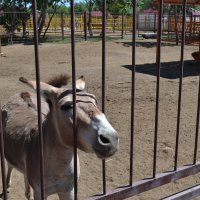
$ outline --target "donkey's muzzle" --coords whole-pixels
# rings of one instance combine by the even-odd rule
[[[119,147],[119,140],[117,132],[112,132],[114,133],[99,133],[98,136],[96,144],[93,148],[95,152],[99,158],[106,158],[111,156],[115,154],[117,151]]]

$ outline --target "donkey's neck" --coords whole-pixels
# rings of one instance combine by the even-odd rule
[[[60,137],[60,130],[58,126],[57,125],[55,117],[53,117],[53,113],[49,113],[49,114],[43,124],[44,142],[44,153],[46,158],[45,159],[47,163],[48,163],[55,168],[56,167],[62,174],[66,169],[66,167],[71,167],[72,161],[74,157],[73,151],[73,147],[67,147],[63,142]]]
[[[62,133],[63,135],[61,128],[59,126],[58,118],[55,113],[55,112],[50,111],[47,116],[45,122],[44,120],[43,124],[44,142],[49,143],[47,144],[57,148],[58,147],[63,148],[69,150],[73,148],[68,146],[67,146],[62,139]],[[66,130],[65,133],[67,135],[69,130]]]

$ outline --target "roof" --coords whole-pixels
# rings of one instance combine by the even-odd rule
[[[163,0],[163,3],[166,4],[183,4],[184,2],[184,0]],[[187,6],[188,4],[193,5],[200,5],[200,0],[187,0]],[[160,1],[161,0],[157,0],[158,4]]]
[[[100,11],[91,11],[91,15],[94,17],[102,17],[102,12]],[[108,12],[108,17],[112,17],[113,16],[109,13]],[[87,11],[87,14],[89,14],[89,11]]]

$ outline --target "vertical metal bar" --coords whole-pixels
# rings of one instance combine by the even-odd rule
[[[157,76],[156,93],[156,102],[155,119],[155,126],[154,143],[154,150],[153,167],[153,176],[155,179],[156,174],[157,156],[157,145],[158,133],[158,129],[159,111],[159,107],[160,89],[160,77],[161,59],[161,48],[162,30],[162,23],[163,5],[163,0],[160,0],[159,4],[158,19],[158,24],[157,41],[157,47],[156,58],[157,72]]]
[[[130,174],[129,181],[130,187],[133,183],[133,154],[134,148],[133,150],[134,141],[134,137],[135,119],[135,66],[136,42],[136,0],[132,0],[133,10],[133,19],[132,24],[133,28],[132,39],[132,81],[131,98],[131,128],[130,145]]]
[[[197,114],[196,127],[195,140],[194,153],[193,164],[196,164],[197,160],[197,153],[198,147],[199,131],[199,127],[200,111],[200,75],[199,78],[199,86],[198,97],[198,101]]]
[[[2,178],[3,194],[3,199],[6,200],[7,200],[7,192],[6,181],[6,177],[5,172],[6,174],[5,167],[5,161],[4,146],[3,128],[3,123],[2,125],[3,120],[2,116],[1,103],[0,104],[0,148],[1,164],[1,168]]]
[[[87,40],[87,13],[85,10],[84,15],[84,38],[86,42]]]
[[[180,119],[181,113],[182,95],[182,87],[183,77],[184,59],[184,52],[185,40],[185,36],[186,18],[186,8],[187,0],[184,0],[183,8],[182,25],[182,33],[181,50],[180,68],[180,72],[179,89],[178,106],[177,119],[177,123],[176,138],[175,153],[174,168],[175,172],[177,170],[178,158],[179,143],[180,127]]]
[[[107,81],[105,80],[106,74],[105,76],[106,70],[105,71],[106,65],[106,0],[103,0],[102,13],[102,112],[105,113],[106,99],[105,82]],[[102,166],[103,184],[103,194],[106,194],[106,164],[104,159],[102,162]]]
[[[44,163],[43,144],[43,138],[42,127],[41,108],[41,102],[40,83],[40,71],[39,52],[39,47],[38,49],[39,41],[38,31],[37,18],[37,7],[36,0],[32,0],[33,21],[34,29],[34,42],[35,60],[35,64],[36,78],[37,96],[37,100],[38,118],[38,124],[39,138],[40,150],[39,148],[40,158],[40,173],[41,181],[40,179],[41,189],[41,199],[44,200],[45,196],[44,177]]]
[[[71,47],[72,65],[72,77],[73,95],[73,132],[74,138],[73,136],[74,144],[74,199],[77,200],[78,183],[77,182],[77,125],[76,108],[76,66],[75,49],[75,19],[74,4],[74,0],[70,0],[71,16]]]

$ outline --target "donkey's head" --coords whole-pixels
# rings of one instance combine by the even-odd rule
[[[118,147],[118,135],[114,128],[110,124],[107,120],[104,114],[98,109],[97,104],[96,97],[92,94],[85,92],[85,84],[84,77],[80,77],[76,82],[76,103],[77,125],[77,134],[78,148],[86,152],[95,152],[98,157],[103,158],[108,157],[112,155],[117,151]],[[72,89],[66,87],[67,81],[63,80],[69,77],[60,76],[53,79],[47,83],[41,82],[41,94],[46,100],[49,103],[50,111],[48,115],[52,120],[52,123],[55,124],[58,134],[59,140],[64,146],[69,147],[73,147],[73,100]],[[24,78],[20,78],[21,82],[25,83],[35,89],[36,89],[36,81],[29,81]]]

